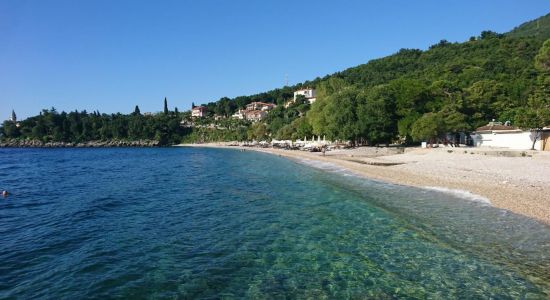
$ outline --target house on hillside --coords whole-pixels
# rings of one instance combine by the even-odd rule
[[[248,110],[244,111],[244,118],[247,120],[254,122],[260,121],[265,117],[267,116],[267,112],[263,110]]]
[[[301,89],[294,92],[293,102],[295,102],[297,97],[297,96],[301,95],[305,97],[309,102],[311,104],[315,102],[316,100],[316,90],[311,88],[304,88],[306,89]]]
[[[239,110],[232,115],[232,118],[237,119],[241,119],[241,120],[245,118],[244,111],[239,109]]]
[[[202,118],[202,117],[206,116],[207,108],[208,107],[202,106],[196,106],[192,108],[192,111],[191,116],[194,117]]]
[[[528,150],[532,148],[534,139],[535,141],[534,149],[550,151],[550,128],[546,128],[541,132],[521,129],[511,125],[509,122],[504,123],[492,121],[486,125],[478,128],[472,136],[475,147],[491,147],[506,148],[516,150]]]
[[[276,107],[275,104],[260,102],[253,102],[246,105],[246,109],[242,110],[239,110],[232,115],[232,118],[239,119],[245,119],[254,122],[259,121],[266,117],[269,111]]]
[[[258,110],[267,111],[271,110],[277,106],[275,104],[260,102],[253,102],[246,105],[246,110],[249,111]]]

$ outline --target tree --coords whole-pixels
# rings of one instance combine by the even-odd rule
[[[305,136],[309,136],[313,134],[311,125],[308,122],[306,118],[298,118],[291,123],[291,128],[292,126],[293,132],[291,138],[294,140],[301,138]]]
[[[430,93],[426,84],[418,80],[414,79],[400,78],[389,83],[389,87],[393,90],[395,101],[395,112],[398,118],[397,125],[399,136],[404,139],[405,143],[409,143],[412,141],[411,132],[411,128],[415,121],[419,119],[426,110],[425,106],[432,98]]]
[[[133,113],[134,116],[139,116],[141,115],[140,110],[138,106],[139,105],[136,105]]]
[[[537,79],[537,83],[535,91],[529,98],[526,108],[519,109],[519,113],[516,116],[516,123],[521,127],[533,130],[533,136],[532,151],[540,135],[541,130],[546,126],[550,125],[550,40],[546,40],[541,48],[535,58],[535,66],[539,72]]]
[[[468,131],[470,129],[470,125],[468,124],[466,115],[458,111],[451,109],[450,110],[444,109],[439,113],[443,119],[443,128],[444,132],[451,132],[455,133]]]
[[[413,140],[411,133],[412,133],[412,127],[415,122],[422,116],[422,114],[418,112],[411,112],[402,118],[398,120],[397,125],[399,136],[404,140],[405,144],[410,144]]]
[[[128,128],[128,137],[135,140],[139,139],[143,137],[143,131],[144,123],[143,118],[140,117],[136,115],[134,115],[134,117],[129,121]]]
[[[444,122],[442,118],[439,114],[435,113],[426,113],[419,119],[415,122],[412,128],[412,136],[414,140],[419,141],[426,140],[431,143],[433,139],[441,135],[445,130],[444,126]]]
[[[481,80],[476,82],[469,87],[465,89],[465,99],[466,101],[465,108],[474,127],[477,127],[485,123],[489,120],[494,119],[498,117],[496,112],[500,110],[506,110],[511,103],[509,97],[507,97],[504,85],[495,80]]]
[[[313,133],[319,135],[327,135],[331,139],[335,138],[327,132],[327,128],[328,124],[327,115],[331,113],[326,110],[332,109],[331,107],[327,108],[328,104],[332,101],[330,97],[334,94],[342,90],[347,86],[344,80],[337,78],[329,78],[329,79],[321,83],[318,88],[316,101],[312,104],[310,109],[307,114],[308,123],[312,126]]]
[[[535,58],[535,67],[541,72],[550,72],[550,38],[543,43],[543,44]]]
[[[358,91],[353,87],[347,87],[331,95],[326,99],[327,103],[323,111],[323,116],[326,121],[326,125],[323,132],[318,133],[319,135],[324,134],[331,140],[349,140],[354,145],[360,136],[359,126],[356,111],[357,113],[357,99]]]
[[[42,119],[38,119],[38,120],[35,125],[32,129],[32,136],[34,139],[41,140],[45,137],[47,128],[44,125],[44,123]]]
[[[20,132],[18,128],[15,123],[10,120],[7,120],[3,122],[2,129],[4,135],[8,138],[16,138],[20,136]]]
[[[168,108],[167,99],[165,96],[164,101],[164,114],[167,115],[168,115],[169,111]]]
[[[533,141],[531,149],[534,150],[534,147],[540,135],[541,130],[546,126],[550,125],[550,96],[540,91],[538,91],[529,98],[527,107],[520,109],[516,115],[515,121],[518,126],[523,128],[532,130],[533,134]]]
[[[397,134],[397,117],[395,111],[395,99],[393,91],[388,85],[380,85],[359,96],[357,112],[360,129],[360,135],[368,140],[370,144],[377,144],[384,143],[387,145],[394,139]]]
[[[268,132],[265,124],[263,123],[253,123],[249,128],[247,133],[248,137],[249,140],[253,140],[260,141],[268,139]]]
[[[486,39],[499,38],[500,38],[504,35],[500,34],[496,33],[497,32],[490,31],[486,30],[488,31],[482,31],[480,37],[482,40]]]

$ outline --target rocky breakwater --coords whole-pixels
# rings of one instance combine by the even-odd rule
[[[11,148],[66,148],[70,147],[85,148],[95,148],[118,147],[156,147],[160,146],[159,142],[154,140],[139,140],[133,141],[115,140],[101,141],[71,142],[45,142],[37,140],[5,140],[0,142],[0,147]]]

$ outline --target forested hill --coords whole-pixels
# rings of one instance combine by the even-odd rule
[[[21,122],[18,128],[13,122],[5,121],[1,132],[4,138],[77,141],[93,139],[159,139],[165,143],[243,139],[294,139],[313,135],[323,135],[332,140],[365,141],[370,144],[397,142],[407,143],[435,138],[446,132],[470,131],[492,120],[509,121],[522,128],[531,129],[550,125],[550,39],[550,15],[524,24],[505,34],[485,31],[460,44],[442,40],[424,51],[416,49],[403,49],[394,54],[321,78],[255,95],[221,99],[207,104],[209,115],[219,117],[189,120],[199,126],[180,128],[179,121],[189,115],[169,111],[165,102],[164,114],[152,116],[141,116],[138,107],[132,115],[89,114],[85,112],[60,113],[50,110]],[[229,117],[237,110],[254,101],[270,102],[280,104],[262,121],[254,124],[238,122]],[[317,101],[311,105],[302,99],[286,108],[283,104],[292,99],[294,90],[304,86],[317,88]]]
[[[550,38],[550,14],[546,15],[531,21],[525,23],[515,28],[507,34],[507,36],[514,37],[529,37],[529,36],[538,38],[546,40]]]
[[[251,96],[228,99],[208,104],[211,111],[218,114],[231,111],[250,101],[263,101],[281,104],[292,97],[292,91],[302,86],[315,87],[318,91],[318,100],[311,108],[289,109],[278,108],[270,114],[264,124],[255,124],[256,139],[272,137],[281,139],[302,137],[308,134],[326,135],[329,139],[354,140],[365,140],[370,143],[422,140],[432,138],[445,132],[468,131],[485,124],[491,120],[510,121],[515,125],[525,128],[536,128],[550,124],[549,87],[548,73],[550,69],[550,42],[543,48],[543,43],[550,34],[549,16],[518,26],[513,32],[501,34],[490,31],[485,31],[460,44],[442,40],[424,51],[416,49],[403,49],[392,55],[383,58],[372,60],[365,64],[297,85]],[[534,23],[537,30],[531,30]]]
[[[532,49],[539,47],[544,40],[550,38],[550,13],[534,20],[524,23],[507,33],[499,34],[490,31],[486,31],[477,36],[472,36],[469,42],[463,43],[452,43],[442,40],[425,51],[414,49],[402,49],[398,53],[383,58],[371,60],[370,62],[329,75],[300,83],[249,96],[240,96],[232,99],[225,97],[207,104],[211,111],[221,115],[231,112],[253,101],[262,101],[282,104],[291,97],[294,90],[308,86],[316,86],[320,83],[334,77],[341,78],[350,83],[356,83],[370,85],[385,83],[400,76],[416,76],[419,72],[416,67],[428,68],[434,71],[430,77],[437,76],[451,68],[456,72],[461,67],[469,68],[488,62],[486,66],[490,68],[489,64],[498,63],[498,59],[505,59],[513,56],[519,51],[514,51],[506,57],[498,57],[500,53],[494,53],[493,50],[506,51],[514,45],[489,45],[481,42],[476,44],[471,42],[478,40],[485,40],[490,37],[505,37],[516,38],[527,37],[538,41],[526,39],[519,43],[521,59],[533,59],[537,49]],[[439,46],[455,46],[449,51],[437,49]],[[464,60],[476,58],[468,64],[463,64]],[[461,59],[455,59],[454,54],[459,54]],[[452,62],[446,63],[449,58]],[[471,70],[464,70],[471,73]],[[491,57],[493,53],[496,57]]]

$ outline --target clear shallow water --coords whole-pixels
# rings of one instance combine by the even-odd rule
[[[163,149],[0,149],[0,187],[11,190],[14,195],[0,202],[0,298],[236,298],[240,297],[257,298],[513,298],[544,299],[550,297],[550,227],[478,202],[467,201],[445,193],[392,185],[361,179],[330,165],[320,165],[320,170],[281,158],[261,153],[214,149],[167,148]]]

